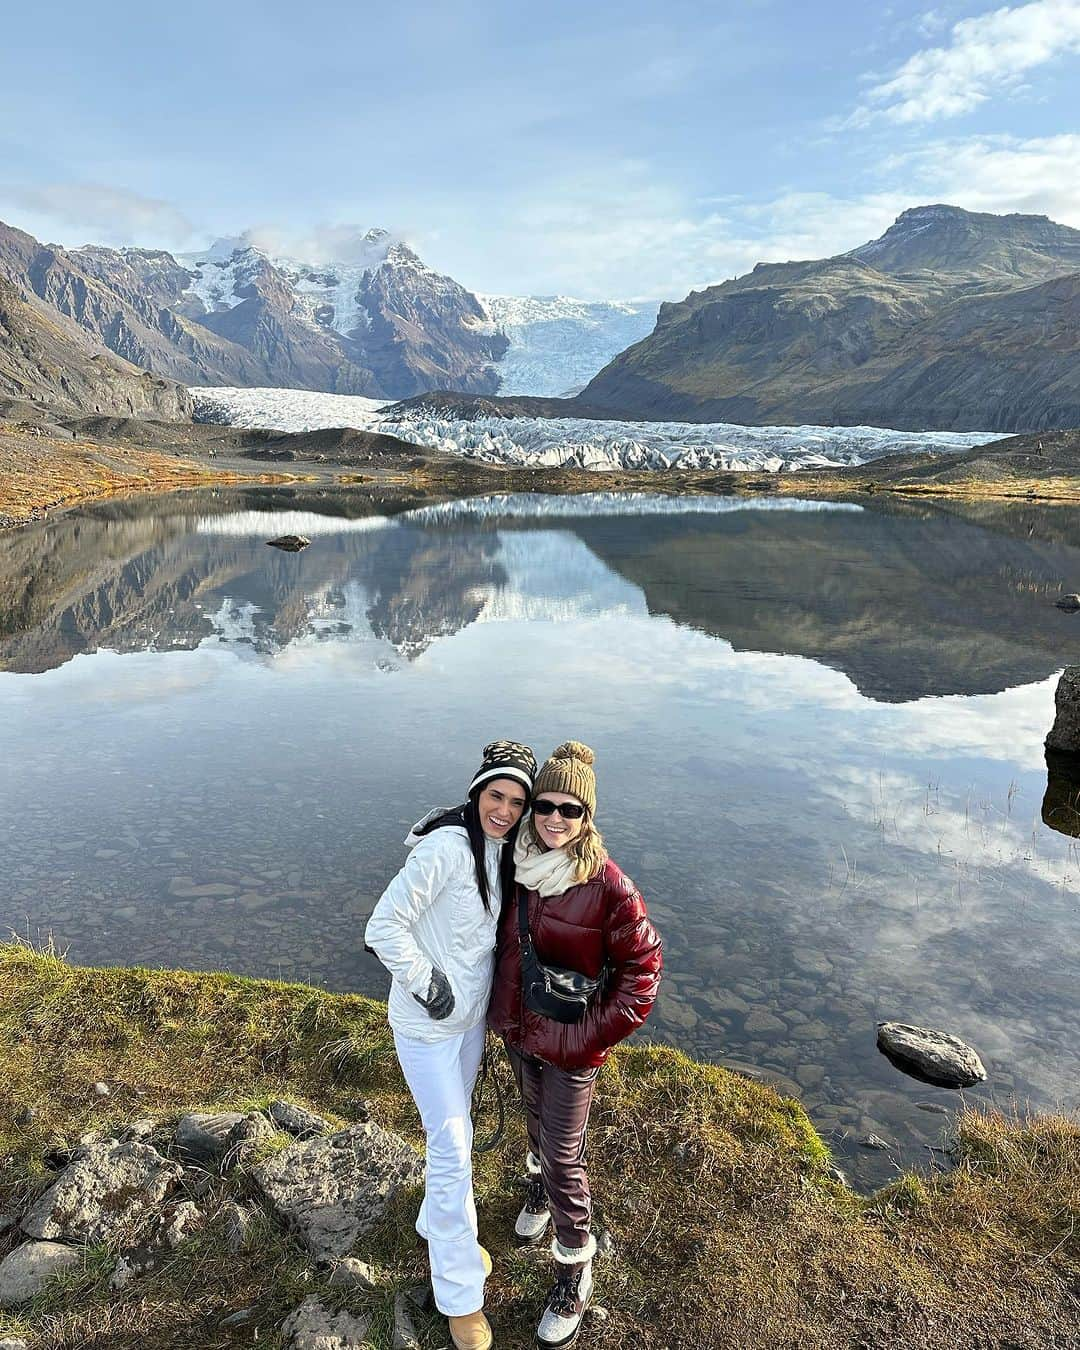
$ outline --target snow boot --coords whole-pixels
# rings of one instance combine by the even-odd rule
[[[548,1200],[541,1176],[539,1159],[530,1151],[527,1155],[526,1166],[528,1177],[528,1190],[525,1203],[517,1218],[514,1231],[517,1238],[526,1243],[534,1243],[544,1235],[551,1218]]]
[[[551,1244],[556,1263],[556,1281],[549,1295],[537,1329],[536,1344],[539,1350],[558,1350],[572,1344],[578,1335],[584,1315],[592,1299],[593,1293],[592,1258],[596,1250],[596,1240],[590,1237],[589,1245],[579,1250],[565,1248],[556,1240]]]

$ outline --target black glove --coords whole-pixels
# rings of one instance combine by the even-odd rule
[[[414,994],[414,999],[426,1009],[432,1019],[439,1021],[446,1019],[454,1011],[455,999],[448,978],[439,968],[433,967],[432,973],[426,997]]]

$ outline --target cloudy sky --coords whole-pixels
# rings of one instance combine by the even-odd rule
[[[0,218],[54,243],[131,243],[185,250],[252,228],[285,249],[332,256],[343,224],[382,225],[406,236],[428,262],[482,292],[671,298],[746,270],[759,260],[824,256],[879,234],[906,206],[943,200],[976,210],[1039,212],[1080,228],[1080,0],[1040,0],[1000,8],[950,0],[938,5],[747,0],[737,4],[556,0],[537,7],[492,0],[399,0],[398,5],[266,0],[180,6],[55,0],[47,15],[25,6],[7,17],[4,79],[0,84]]]

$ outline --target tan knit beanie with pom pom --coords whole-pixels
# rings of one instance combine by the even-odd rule
[[[534,798],[546,791],[563,792],[577,797],[587,808],[590,816],[595,816],[596,800],[596,779],[592,767],[595,757],[592,749],[580,742],[571,740],[559,745],[543,765],[535,780],[533,792]]]

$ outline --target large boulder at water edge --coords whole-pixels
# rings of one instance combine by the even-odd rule
[[[893,1022],[882,1022],[877,1027],[877,1045],[895,1067],[921,1081],[947,1088],[968,1087],[987,1078],[986,1071],[977,1052],[959,1038],[937,1030]]]
[[[362,1123],[326,1137],[299,1140],[253,1170],[252,1179],[280,1218],[294,1228],[315,1261],[328,1261],[348,1254],[359,1236],[377,1223],[397,1189],[420,1183],[424,1167],[418,1154],[400,1137],[372,1123]]]
[[[1047,749],[1080,755],[1080,666],[1068,666],[1063,672],[1059,680],[1055,696],[1056,710],[1055,722],[1045,741]]]

